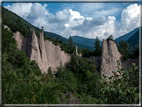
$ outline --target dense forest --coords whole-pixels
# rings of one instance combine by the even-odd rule
[[[57,73],[53,75],[50,67],[48,70],[48,74],[42,74],[39,68],[37,63],[35,61],[31,61],[26,56],[25,52],[17,49],[17,42],[13,37],[13,33],[18,30],[22,35],[26,37],[29,35],[29,31],[32,26],[38,37],[40,31],[39,29],[31,25],[22,19],[18,18],[8,19],[8,15],[9,16],[15,15],[13,13],[9,12],[4,13],[5,9],[3,7],[3,23],[10,27],[13,32],[4,29],[4,26],[2,26],[2,94],[2,103],[5,104],[139,104],[139,98],[139,67],[134,64],[131,67],[129,71],[124,68],[120,69],[120,63],[118,60],[118,71],[113,70],[114,76],[107,79],[104,74],[102,78],[100,74],[96,69],[96,63],[89,58],[91,55],[96,56],[101,55],[101,48],[100,43],[96,37],[97,41],[94,44],[94,51],[84,48],[78,50],[78,52],[83,54],[83,58],[76,55],[72,54],[75,49],[72,38],[70,37],[67,43],[65,43],[61,40],[55,39],[50,38],[52,37],[45,36],[45,39],[51,40],[55,45],[60,45],[63,50],[71,55],[71,59],[70,63],[66,67],[64,70],[61,63]],[[123,59],[130,57],[134,57],[138,56],[138,47],[134,52],[129,55],[128,46],[127,42],[121,41],[120,43],[120,47],[118,47],[119,51],[123,54]],[[109,36],[108,40],[109,39],[113,40],[113,36]],[[118,74],[115,72],[119,72],[122,75],[116,75]]]

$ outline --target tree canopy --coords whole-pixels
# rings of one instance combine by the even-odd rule
[[[129,44],[123,40],[122,39],[119,43],[119,50],[123,56],[123,59],[127,59],[125,58],[128,57],[129,53],[129,49],[127,48],[129,48]]]
[[[113,36],[111,34],[107,39],[113,40]]]

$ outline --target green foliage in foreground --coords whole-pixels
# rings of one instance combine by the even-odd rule
[[[130,71],[126,71],[128,70],[122,68],[121,70],[120,67],[120,63],[118,60],[117,64],[118,62],[118,71],[116,72],[113,71],[114,76],[113,77],[109,77],[108,80],[108,82],[106,77],[107,76],[103,75],[102,83],[103,81],[104,88],[101,89],[102,93],[104,94],[102,99],[106,102],[104,103],[111,104],[138,104],[139,102],[139,72],[138,65],[137,67],[134,63],[132,67],[130,67]],[[121,75],[118,75],[119,74]]]
[[[62,65],[59,69],[56,75],[58,79],[58,81],[62,82],[61,86],[60,87],[65,87],[66,90],[63,90],[60,88],[60,92],[64,93],[67,89],[70,92],[74,93],[74,94],[78,99],[80,103],[86,104],[90,103],[92,104],[101,103],[101,99],[100,98],[101,94],[100,91],[101,87],[100,76],[98,72],[96,71],[95,62],[90,60],[86,58],[82,58],[75,55],[72,55],[71,60],[71,62],[67,65],[67,69],[62,69]]]

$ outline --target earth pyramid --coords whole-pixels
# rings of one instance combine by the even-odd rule
[[[61,64],[62,63],[63,68],[65,68],[67,63],[71,62],[70,61],[71,56],[63,51],[61,50],[60,46],[57,45],[57,46],[52,43],[52,42],[48,40],[44,40],[44,29],[42,26],[42,32],[40,34],[39,38],[36,36],[35,32],[31,27],[29,37],[24,38],[20,33],[20,32],[16,31],[18,32],[14,33],[14,37],[16,40],[18,44],[18,49],[25,51],[27,57],[31,59],[31,60],[35,60],[38,64],[40,69],[41,69],[42,73],[44,72],[47,73],[49,67],[51,67],[51,68],[53,75],[57,71]]]

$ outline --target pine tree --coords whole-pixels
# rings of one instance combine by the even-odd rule
[[[113,36],[111,35],[106,39],[110,39],[113,40]]]
[[[70,35],[68,42],[68,47],[67,45],[68,52],[72,54],[75,49],[75,48],[72,37]]]
[[[94,54],[96,56],[101,54],[101,49],[100,42],[97,36],[96,38],[96,42],[94,44],[94,49],[95,47]]]
[[[123,55],[123,59],[127,59],[125,58],[129,55],[129,51],[128,47],[129,49],[129,44],[123,40],[122,39],[119,43],[119,49],[122,55]]]
[[[73,48],[74,46],[72,37],[70,35],[68,42],[68,48]]]

